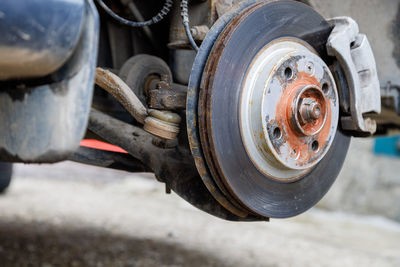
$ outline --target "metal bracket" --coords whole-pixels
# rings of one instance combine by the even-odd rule
[[[341,117],[342,128],[345,130],[355,131],[368,134],[373,134],[376,130],[376,123],[374,119],[363,117],[368,113],[380,113],[381,109],[380,86],[374,57],[372,49],[365,34],[360,34],[358,25],[351,17],[336,17],[327,21],[334,27],[328,39],[327,46],[327,51],[328,55],[336,57],[344,71],[350,94],[350,115]]]
[[[176,84],[170,84],[168,81],[168,76],[164,75],[159,82],[156,83],[156,88],[149,91],[147,98],[147,103],[149,107],[153,109],[164,110],[183,110],[186,108],[187,88],[184,86]]]

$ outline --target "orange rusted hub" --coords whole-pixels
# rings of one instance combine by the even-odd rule
[[[284,129],[285,133],[283,137],[283,142],[288,143],[292,150],[291,152],[297,160],[298,165],[309,162],[312,157],[317,154],[321,147],[325,147],[328,142],[331,123],[331,105],[320,88],[320,82],[311,75],[304,72],[298,74],[294,81],[283,88],[284,92],[279,101],[277,107],[275,123],[279,129]],[[312,139],[311,144],[307,141]]]

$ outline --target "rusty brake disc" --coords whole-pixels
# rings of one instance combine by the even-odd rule
[[[338,130],[339,102],[336,86],[330,70],[322,58],[327,58],[324,45],[332,29],[321,16],[308,6],[292,1],[261,1],[241,10],[223,29],[216,38],[201,74],[201,84],[198,75],[192,72],[188,98],[188,126],[190,143],[197,166],[204,182],[216,199],[237,216],[286,217],[297,215],[315,205],[329,189],[339,172],[347,151],[350,139]],[[194,122],[190,112],[198,116]]]

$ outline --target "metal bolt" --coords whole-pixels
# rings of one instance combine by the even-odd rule
[[[322,112],[321,111],[321,105],[313,99],[311,98],[304,98],[301,103],[299,109],[300,117],[303,123],[307,123],[312,122],[320,118]]]
[[[160,80],[164,82],[168,82],[168,78],[169,78],[167,74],[163,74],[162,73],[161,78]]]
[[[169,80],[169,79],[168,75],[164,74],[162,74],[159,81],[157,82],[156,87],[157,90],[170,90],[171,88],[171,86],[168,80]]]
[[[306,69],[308,73],[313,74],[314,68],[314,66],[313,61],[312,63],[311,61],[306,64]]]
[[[193,26],[191,29],[191,33],[194,39],[196,40],[203,41],[205,38],[210,29],[209,28],[208,26],[204,25],[200,25],[196,26]]]

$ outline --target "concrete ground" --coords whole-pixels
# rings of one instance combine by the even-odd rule
[[[377,155],[373,154],[374,141],[372,138],[362,139],[357,139],[353,138],[343,167],[339,176],[327,194],[317,206],[325,209],[365,215],[378,214],[396,221],[400,222],[400,158]]]
[[[315,209],[295,218],[283,220],[273,220],[268,223],[232,223],[215,218],[195,209],[174,194],[166,195],[162,184],[155,182],[149,174],[136,175],[66,162],[50,166],[18,165],[13,183],[6,195],[0,198],[0,266],[231,266],[400,266],[400,224],[380,217],[362,216],[324,211]]]

